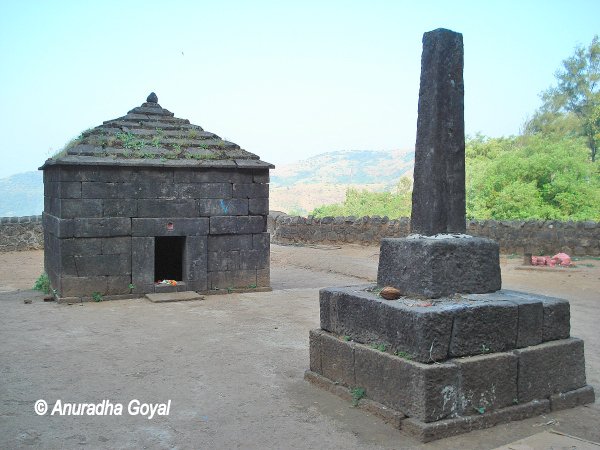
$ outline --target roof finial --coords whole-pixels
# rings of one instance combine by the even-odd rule
[[[146,101],[149,103],[158,103],[158,99],[157,95],[153,92],[147,97]]]

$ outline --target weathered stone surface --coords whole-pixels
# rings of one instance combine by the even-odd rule
[[[330,379],[344,384],[351,387],[356,385],[354,374],[354,350],[355,344],[351,342],[344,342],[332,335],[324,333],[320,335],[321,347],[321,359],[322,375]]]
[[[559,251],[578,256],[600,256],[600,222],[592,229],[577,228],[574,222],[556,222],[545,224],[542,228],[537,221],[516,221],[468,220],[467,231],[469,235],[493,239],[498,242],[502,254],[523,253],[527,247],[534,248],[542,254],[554,254]],[[382,238],[401,238],[410,235],[409,219],[405,217],[384,222],[374,217],[343,217],[336,221],[324,218],[299,218],[273,211],[269,218],[269,228],[273,242],[282,244],[297,243],[317,244],[322,243],[350,243],[379,245]],[[544,235],[545,231],[550,225],[557,231],[549,238]],[[561,272],[569,269],[554,268],[548,268],[550,272]]]
[[[146,102],[151,103],[158,103],[158,99],[157,95],[153,92],[151,93],[150,93],[146,100]]]
[[[232,193],[233,197],[238,198],[256,198],[254,199],[263,198],[268,198],[269,194],[269,185],[265,183],[234,183]]]
[[[127,218],[75,218],[73,221],[73,237],[99,237],[122,236],[126,236],[131,234],[131,219]]]
[[[44,230],[58,238],[69,238],[74,236],[74,219],[61,219],[55,216],[43,212],[43,224]]]
[[[515,404],[518,400],[517,383],[517,375],[518,357],[511,353],[495,353],[488,355],[484,355],[453,359],[454,364],[458,365],[460,372],[460,382],[458,401],[461,415],[471,415],[480,414]]]
[[[517,339],[518,323],[518,307],[510,302],[491,301],[472,304],[467,307],[458,309],[454,315],[454,319],[448,352],[450,357],[456,357],[487,353],[501,352],[515,348]]]
[[[270,247],[270,234],[268,233],[258,233],[252,235],[252,248],[260,250],[265,249],[269,249]]]
[[[131,260],[129,254],[121,254],[119,255],[104,255],[82,256],[75,256],[74,259],[78,276],[116,275],[131,274]]]
[[[228,216],[226,215],[235,216],[248,215],[248,200],[235,198],[236,199],[204,199],[198,201],[198,210],[200,216]]]
[[[178,198],[210,199],[232,199],[232,187],[231,183],[224,183],[223,180],[218,180],[221,182],[191,183],[182,183],[177,185],[177,194]]]
[[[205,298],[193,291],[183,291],[181,292],[176,292],[167,294],[163,293],[153,293],[146,294],[145,298],[154,303],[175,302],[182,301],[186,301],[201,300]]]
[[[313,338],[320,340],[322,375],[331,380],[352,387],[357,386],[365,389],[367,397],[408,415],[428,422],[455,415],[458,411],[457,399],[458,395],[458,367],[452,364],[422,364],[388,354],[354,342],[344,341],[333,335],[321,331],[313,333]],[[312,348],[319,348],[315,341]]]
[[[106,295],[118,295],[129,294],[131,290],[128,285],[131,283],[131,275],[115,275],[113,276],[107,276],[106,278],[107,286]]]
[[[270,270],[271,269],[268,268],[264,269],[257,269],[256,272],[256,280],[257,287],[270,287]]]
[[[197,203],[193,200],[177,200],[155,199],[140,199],[138,202],[138,217],[147,218],[156,217],[158,213],[164,217],[182,218],[193,217],[198,217],[198,212]]]
[[[193,170],[187,169],[177,169],[174,173],[174,182],[178,184],[181,183],[250,183],[254,180],[251,171],[243,171],[232,169],[225,170],[213,169],[197,169]]]
[[[137,201],[134,199],[102,199],[103,211],[102,215],[105,217],[137,217]]]
[[[445,29],[438,29],[424,34],[421,67],[417,129],[411,223],[411,232],[430,236],[440,233],[464,233],[466,228],[465,221],[465,171],[463,50],[462,35]]]
[[[584,387],[586,383],[585,372],[584,349],[583,341],[575,337],[561,340],[546,342],[536,346],[515,350],[515,354],[519,357],[518,380],[518,394],[519,402],[526,402],[536,399],[548,398],[553,394],[570,391]]]
[[[544,310],[543,303],[539,300],[533,300],[521,299],[515,302],[518,307],[518,327],[516,347],[519,348],[540,344],[543,340],[543,322]]]
[[[155,253],[154,238],[152,237],[132,237],[132,282],[138,289],[154,282],[154,273]],[[148,292],[154,292],[152,290]]]
[[[85,277],[69,276],[61,276],[58,289],[60,296],[65,297],[91,296],[95,292],[102,294],[106,294],[107,290],[107,277],[103,276],[89,276]]]
[[[239,288],[250,288],[253,286],[257,286],[256,271],[254,270],[234,270],[230,271],[208,272],[208,288],[212,290],[225,290]]]
[[[378,271],[378,286],[395,286],[407,295],[414,295],[434,298],[457,293],[484,293],[499,290],[501,286],[501,278],[499,262],[499,249],[497,243],[487,239],[471,237],[461,238],[430,238],[426,237],[402,239],[382,238]]]
[[[570,305],[567,300],[538,294],[534,295],[518,291],[504,290],[502,292],[516,299],[515,301],[519,303],[538,302],[542,303],[543,312],[541,329],[542,341],[548,341],[568,338],[570,334]],[[540,332],[536,328],[536,333]],[[535,320],[539,320],[538,316]]]
[[[369,285],[344,288],[325,288],[320,291],[320,308],[321,328],[339,335],[346,335],[359,342],[370,344],[386,344],[391,352],[398,351],[404,352],[417,361],[427,362],[447,359],[453,319],[452,311],[439,308],[408,306],[398,302],[386,301],[365,290]]]
[[[562,393],[555,394],[550,396],[550,406],[553,411],[557,411],[595,402],[595,394],[592,386],[587,385],[585,387]]]
[[[250,198],[248,201],[249,214],[254,215],[268,215],[269,211],[269,198]]]
[[[250,234],[261,233],[266,230],[266,220],[261,216],[212,216],[210,219],[210,234]]]
[[[236,235],[212,235],[208,236],[208,250],[212,252],[236,250],[245,250],[254,248],[253,245],[253,235],[247,234],[238,234]]]
[[[208,289],[207,261],[207,253],[208,243],[207,236],[187,236],[184,250],[183,271],[183,276],[188,284],[188,290],[205,291]]]
[[[66,256],[83,255],[97,255],[102,254],[102,239],[98,238],[71,238],[69,239],[64,239],[60,240],[60,245],[61,253]]]
[[[132,235],[141,237],[146,236],[196,236],[207,235],[209,230],[209,218],[132,218]]]
[[[402,430],[411,436],[422,442],[428,442],[453,436],[480,429],[488,428],[503,423],[507,423],[512,421],[521,420],[546,413],[550,410],[548,400],[540,400],[508,407],[486,414],[475,416],[464,416],[428,423],[426,423],[415,418],[408,418],[402,422]]]
[[[175,286],[168,284],[155,284],[154,287],[154,291],[155,293],[163,295],[169,293],[176,293],[177,291],[177,286]]]
[[[563,299],[553,298],[544,298],[543,305],[543,326],[542,331],[543,337],[543,341],[546,341],[569,338],[570,334],[570,305],[568,301]]]
[[[102,238],[98,239],[101,243],[101,253],[105,255],[113,255],[124,254],[129,256],[131,253],[131,237],[128,236],[124,237],[116,237]]]
[[[321,337],[322,331],[317,329],[318,330],[310,330],[309,335],[309,343],[310,365],[310,370],[316,373],[320,374],[322,373],[321,358]]]

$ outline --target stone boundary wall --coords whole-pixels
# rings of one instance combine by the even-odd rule
[[[583,222],[537,221],[518,221],[468,220],[467,225],[467,233],[471,235],[490,238],[498,241],[502,253],[507,254],[517,253],[554,254],[560,251],[577,256],[600,256],[600,222],[588,221]],[[287,244],[305,243],[318,244],[339,244],[350,243],[368,245],[379,245],[380,240],[385,237],[404,237],[409,234],[410,218],[390,220],[386,217],[327,217],[321,218],[289,216],[281,213],[270,213],[268,225],[272,243]]]
[[[36,249],[43,249],[43,236],[42,215],[37,216],[11,217],[0,217],[0,252],[19,251]]]

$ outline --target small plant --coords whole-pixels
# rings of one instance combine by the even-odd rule
[[[92,298],[95,302],[99,302],[103,301],[103,296],[99,291],[98,293],[97,291],[92,293]]]
[[[350,391],[352,395],[352,406],[355,406],[354,407],[358,406],[360,400],[365,396],[366,392],[364,388],[359,387],[355,387]]]
[[[251,284],[247,287],[251,289],[255,289],[257,288],[257,284],[255,283]]]
[[[516,397],[512,399],[512,403],[516,405],[519,403],[518,398],[516,398]]]
[[[45,294],[50,294],[50,281],[48,276],[44,271],[38,278],[35,282],[33,288],[35,290],[41,291]]]
[[[232,293],[234,289],[233,287],[227,287],[227,290],[228,294]]]
[[[129,283],[128,285],[128,289],[132,290],[136,289],[136,285],[132,283]]]
[[[198,135],[198,131],[194,129],[193,129],[188,132],[188,137],[192,139],[196,138]]]
[[[351,340],[350,336],[345,335],[344,337],[343,335],[343,340],[347,342],[351,341]]]
[[[159,148],[161,143],[161,139],[160,136],[154,136],[151,141],[151,145],[157,148]]]
[[[480,414],[484,414],[486,409],[484,408],[486,407],[479,407],[475,408],[474,406],[475,411],[479,413]]]
[[[383,343],[379,343],[381,344],[372,344],[371,347],[372,348],[379,351],[384,352],[387,350],[387,345]]]
[[[489,353],[490,351],[490,347],[486,346],[485,342],[484,344],[481,345],[482,354],[483,353]]]
[[[413,359],[413,356],[407,352],[396,350],[394,353],[394,355],[404,359],[411,360]]]

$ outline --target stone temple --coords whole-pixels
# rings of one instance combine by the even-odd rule
[[[269,169],[274,167],[257,156],[173,114],[159,105],[157,97],[153,92],[142,105],[133,109],[123,116],[84,132],[60,153],[47,161],[41,168],[44,172],[44,212],[45,268],[57,299],[126,298],[148,293],[176,291],[227,292],[234,290],[268,290],[270,285],[269,252],[269,235],[266,228],[269,205]],[[162,280],[176,280],[177,286],[156,283]]]
[[[594,391],[586,382],[583,340],[570,336],[570,306],[567,300],[502,289],[498,245],[495,241],[465,235],[465,199],[463,47],[462,35],[445,29],[424,33],[416,142],[411,235],[402,239],[382,239],[377,284],[321,289],[320,294],[320,329],[310,331],[310,367],[304,378],[319,386],[346,397],[352,396],[369,410],[422,441],[428,441],[567,408],[594,402]],[[378,294],[385,287],[392,287],[402,295],[387,301]]]

